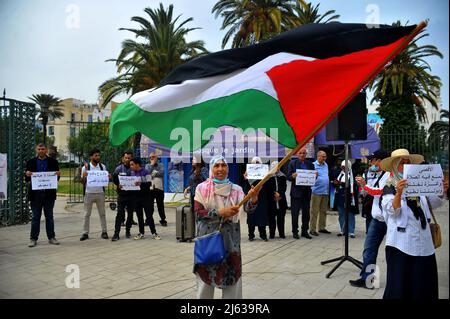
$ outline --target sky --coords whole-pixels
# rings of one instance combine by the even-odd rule
[[[222,21],[220,17],[216,19],[211,10],[217,0],[127,0],[0,0],[0,90],[6,89],[6,97],[26,101],[31,94],[46,93],[62,98],[76,98],[89,103],[96,103],[98,99],[98,87],[104,81],[117,75],[114,63],[105,60],[118,57],[123,39],[133,38],[133,34],[127,31],[118,31],[120,27],[130,28],[137,27],[136,23],[130,21],[132,16],[145,16],[144,7],[158,8],[161,1],[166,6],[173,3],[175,16],[182,14],[179,22],[191,17],[195,19],[186,26],[202,28],[189,33],[188,41],[203,40],[207,49],[212,52],[221,50],[221,42],[226,30],[220,30]],[[433,74],[439,76],[444,84],[441,90],[442,108],[449,109],[449,2],[445,0],[369,0],[347,0],[343,1],[329,0],[318,1],[312,0],[313,4],[320,3],[320,12],[335,10],[340,16],[340,22],[389,24],[398,20],[412,24],[429,19],[427,30],[430,35],[418,43],[435,45],[444,55],[443,59],[435,57],[428,59]],[[127,96],[121,95],[114,100],[121,103]]]

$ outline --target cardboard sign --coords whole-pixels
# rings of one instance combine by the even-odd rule
[[[267,174],[269,170],[269,168],[268,164],[247,164],[247,179],[258,180],[260,180],[264,178]]]
[[[403,192],[406,197],[427,196],[438,196],[443,195],[443,173],[440,164],[415,165],[411,164],[405,164],[404,169],[403,176],[408,182],[408,183]]]
[[[122,190],[129,191],[135,191],[140,190],[140,186],[136,186],[135,184],[136,182],[140,182],[141,180],[140,176],[120,176],[119,174],[118,179],[119,177],[119,183],[122,187]]]
[[[86,183],[88,187],[107,187],[109,183],[109,175],[108,171],[88,170],[90,171],[87,171],[88,174]]]
[[[316,178],[316,172],[318,172],[314,170],[310,170],[296,169],[297,176],[296,179],[296,185],[299,186],[312,186],[315,184]]]
[[[32,189],[33,190],[58,189],[57,188],[57,177],[56,172],[52,171],[54,172],[33,172],[31,177]]]

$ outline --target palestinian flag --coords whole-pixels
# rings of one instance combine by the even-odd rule
[[[173,128],[185,128],[193,136],[193,120],[201,120],[202,129],[227,125],[242,128],[266,129],[267,134],[271,128],[278,128],[278,142],[290,148],[303,144],[312,137],[325,125],[397,54],[406,46],[418,32],[416,26],[401,27],[381,26],[377,28],[369,28],[364,24],[351,24],[332,23],[306,25],[282,34],[268,41],[252,46],[221,51],[197,58],[178,67],[163,80],[160,87],[135,94],[125,102],[119,105],[112,115],[110,125],[110,139],[112,144],[119,145],[135,132],[140,132],[157,142],[170,147],[179,141],[170,139]],[[204,140],[202,146],[209,141]]]

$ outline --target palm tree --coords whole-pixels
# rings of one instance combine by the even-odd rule
[[[375,88],[374,97],[372,101],[376,100],[380,100],[388,93],[397,96],[407,95],[405,98],[409,100],[414,107],[414,111],[420,121],[426,121],[426,112],[424,106],[424,101],[429,101],[431,105],[437,109],[436,95],[435,90],[441,88],[441,82],[439,77],[430,74],[431,68],[425,58],[435,56],[443,58],[443,56],[434,45],[418,45],[418,41],[430,35],[423,29],[414,40],[410,42],[406,48],[389,63],[384,68],[372,81],[369,85],[371,89]],[[401,26],[399,21],[393,24],[395,26]]]
[[[322,14],[319,14],[319,9],[320,3],[313,7],[312,3],[306,3],[303,1],[299,1],[294,8],[294,12],[296,17],[293,20],[295,27],[311,23],[324,23],[337,22],[340,16],[340,15],[336,14],[336,10],[330,10]]]
[[[293,24],[294,15],[293,10],[294,6],[298,1],[303,2],[303,0],[219,0],[214,6],[212,10],[216,18],[220,16],[224,18],[221,29],[223,30],[229,28],[224,37],[222,43],[223,49],[232,37],[232,42],[231,47],[234,48],[254,44],[262,40],[266,40],[279,33],[288,30]]]
[[[166,9],[161,2],[159,8],[155,10],[150,8],[143,9],[149,18],[137,16],[132,17],[131,21],[139,23],[139,28],[135,29],[129,28],[118,29],[132,32],[138,41],[127,39],[122,42],[122,49],[117,59],[106,60],[116,62],[118,76],[107,80],[100,85],[99,90],[103,102],[101,106],[104,106],[120,93],[132,94],[157,86],[166,75],[177,66],[187,61],[207,52],[202,41],[187,42],[185,38],[188,33],[199,28],[186,28],[185,25],[194,19],[190,18],[178,23],[180,16],[173,18],[173,4]]]
[[[64,115],[62,108],[60,108],[61,99],[50,94],[34,94],[28,98],[34,102],[39,105],[39,109],[38,118],[40,118],[43,126],[43,143],[46,144],[47,130],[47,125],[49,118],[53,120],[53,119],[62,118]]]
[[[449,110],[441,110],[440,120],[433,122],[429,128],[429,144],[438,145],[442,150],[448,149],[449,141]]]

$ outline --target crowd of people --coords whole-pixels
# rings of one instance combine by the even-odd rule
[[[361,213],[366,219],[366,235],[363,254],[363,265],[359,278],[349,282],[353,286],[374,289],[372,282],[368,279],[374,271],[379,247],[386,236],[386,253],[387,275],[384,299],[421,298],[437,299],[438,295],[437,269],[435,251],[429,226],[432,210],[442,205],[443,196],[405,197],[403,192],[408,183],[403,174],[403,164],[426,164],[422,155],[409,153],[407,149],[398,149],[389,154],[381,149],[366,157],[370,165],[364,174],[355,176],[350,161],[342,161],[340,169],[328,169],[326,152],[319,151],[314,162],[307,159],[307,149],[301,148],[289,163],[286,175],[277,168],[278,162],[271,162],[271,178],[260,188],[255,188],[259,181],[251,178],[245,173],[242,187],[233,183],[228,178],[229,167],[225,157],[216,156],[211,159],[208,169],[202,159],[194,158],[189,178],[189,186],[184,192],[190,195],[190,202],[196,221],[197,237],[219,230],[222,235],[227,254],[221,262],[207,265],[195,264],[193,270],[197,277],[198,298],[213,298],[215,287],[223,289],[223,298],[242,298],[242,267],[240,243],[240,214],[246,213],[249,240],[254,242],[256,227],[260,238],[264,241],[275,238],[277,230],[280,238],[285,239],[285,218],[288,207],[287,196],[287,181],[291,182],[290,194],[292,235],[294,239],[306,238],[310,240],[315,236],[332,234],[327,228],[327,212],[329,208],[330,189],[335,191],[334,198],[338,212],[340,230],[336,236],[348,235],[355,238],[355,215],[359,213],[359,200],[362,204]],[[152,239],[160,240],[153,217],[155,199],[157,204],[161,226],[167,226],[164,205],[163,177],[164,167],[160,164],[156,153],[151,153],[147,166],[140,158],[134,158],[132,152],[124,152],[120,163],[109,177],[117,187],[117,210],[112,241],[120,240],[121,225],[125,222],[125,237],[130,238],[134,211],[137,217],[139,233],[134,237],[135,241],[145,237],[145,226],[149,227]],[[101,238],[108,239],[105,209],[105,188],[88,184],[87,179],[89,171],[106,171],[106,166],[102,162],[99,149],[93,149],[90,153],[90,161],[83,166],[81,172],[84,194],[84,219],[80,241],[89,240],[89,229],[92,206],[96,204],[102,228]],[[53,212],[57,189],[33,190],[30,182],[28,194],[32,210],[32,220],[29,247],[36,247],[39,236],[41,215],[44,210],[47,236],[50,244],[59,245],[54,229]],[[37,156],[27,161],[25,177],[29,182],[34,172],[54,172],[60,178],[59,161],[47,156],[47,148],[41,143],[36,148]],[[316,176],[313,185],[298,185],[296,180],[300,170],[312,170]],[[135,176],[136,191],[128,191],[121,186],[120,176]],[[261,158],[254,157],[251,164],[262,164]],[[444,194],[448,195],[448,181],[444,181]],[[250,199],[242,203],[244,196]]]

